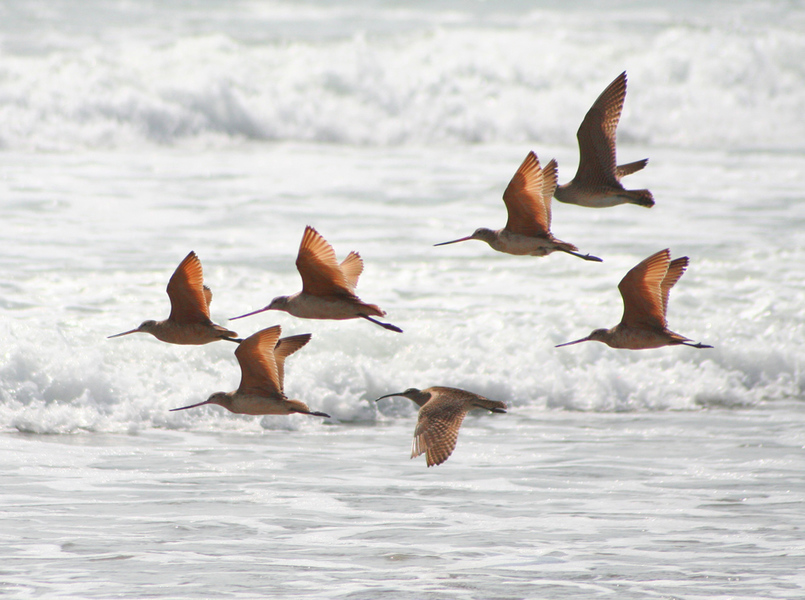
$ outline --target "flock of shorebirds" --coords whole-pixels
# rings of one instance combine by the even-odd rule
[[[509,215],[505,227],[496,231],[480,227],[472,235],[435,245],[439,246],[475,239],[488,243],[494,250],[515,255],[545,256],[557,250],[590,261],[602,262],[600,258],[578,252],[576,245],[556,239],[551,232],[551,199],[598,209],[628,203],[650,208],[655,203],[649,189],[627,190],[620,183],[621,178],[645,167],[649,159],[618,166],[616,162],[616,132],[626,93],[626,75],[624,71],[604,90],[589,110],[577,132],[580,160],[574,179],[557,187],[557,164],[554,159],[542,168],[535,152],[529,152],[502,195]],[[240,340],[235,332],[211,321],[209,307],[213,293],[203,282],[202,264],[194,252],[190,252],[175,270],[167,286],[172,311],[165,321],[145,321],[138,328],[108,337],[115,337],[146,331],[162,341],[175,344],[199,345],[223,339],[239,344],[234,352],[241,369],[240,385],[236,391],[215,393],[203,402],[171,410],[183,410],[215,403],[234,413],[253,415],[285,415],[295,413],[327,417],[326,413],[313,411],[303,402],[286,397],[284,390],[284,365],[286,358],[310,342],[311,333],[282,338],[279,324]],[[230,319],[239,319],[270,310],[282,310],[302,319],[364,319],[391,331],[402,332],[399,327],[376,319],[386,314],[379,306],[361,301],[355,290],[364,265],[359,253],[352,251],[339,264],[334,249],[313,227],[306,226],[295,263],[302,279],[302,290],[290,296],[276,296],[266,307]],[[600,341],[614,348],[643,349],[672,345],[711,348],[667,329],[666,315],[669,293],[689,265],[687,256],[671,260],[670,250],[664,249],[641,261],[627,273],[618,286],[625,306],[621,322],[611,329],[597,329],[584,338],[558,345],[565,346],[586,341]],[[461,389],[437,386],[421,390],[412,388],[376,399],[402,395],[420,406],[412,449],[412,458],[425,453],[428,467],[445,462],[455,447],[459,428],[467,412],[475,407],[504,414],[507,405]]]

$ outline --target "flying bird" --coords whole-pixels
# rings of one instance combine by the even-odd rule
[[[302,291],[290,296],[277,296],[264,308],[230,319],[233,320],[243,318],[269,310],[281,310],[299,318],[340,320],[362,318],[389,330],[403,332],[400,328],[394,325],[376,320],[374,316],[383,317],[386,313],[376,305],[363,302],[355,293],[358,279],[363,270],[363,261],[357,252],[350,252],[344,261],[338,264],[333,247],[312,227],[306,226],[297,256],[296,265],[302,279],[303,287]]]
[[[527,156],[504,191],[503,198],[508,214],[508,218],[505,228],[497,230],[479,228],[469,236],[446,242],[434,244],[440,246],[474,239],[484,241],[497,251],[515,255],[545,256],[556,251],[561,251],[586,260],[601,262],[600,258],[587,254],[580,254],[575,245],[556,239],[550,231],[551,221],[551,199],[557,182],[557,164],[553,159],[542,169],[536,154],[532,151]]]
[[[210,319],[209,307],[212,299],[212,293],[209,287],[203,284],[203,275],[201,263],[195,252],[191,251],[178,266],[168,282],[167,291],[171,304],[171,311],[168,319],[160,321],[148,320],[135,329],[107,337],[113,338],[138,332],[146,332],[165,342],[186,345],[201,345],[222,339],[238,343],[242,342],[235,332],[213,323]]]
[[[410,399],[419,406],[418,419],[414,434],[411,459],[425,453],[428,468],[445,462],[455,448],[459,429],[467,412],[472,409],[479,408],[485,409],[498,413],[506,413],[506,403],[488,399],[482,396],[456,388],[435,386],[421,390],[412,387],[400,393],[386,394],[375,401],[394,396],[401,396]]]
[[[284,392],[284,363],[286,358],[304,346],[311,338],[311,334],[303,334],[279,339],[281,328],[277,325],[260,331],[243,340],[234,352],[241,369],[241,381],[237,390],[230,392],[216,392],[203,402],[170,410],[173,411],[184,410],[208,404],[217,404],[234,413],[252,415],[285,415],[296,413],[325,417],[329,417],[327,413],[313,411],[302,401],[287,398]]]
[[[559,347],[575,344],[586,341],[600,341],[614,348],[633,349],[646,349],[672,345],[683,345],[699,348],[712,348],[712,346],[693,342],[689,339],[668,329],[666,315],[670,290],[684,273],[689,261],[688,257],[678,258],[672,261],[669,249],[664,249],[650,256],[631,269],[621,281],[618,287],[623,298],[624,310],[621,322],[611,329],[596,329],[588,336],[578,340],[557,345]]]
[[[626,190],[620,183],[621,178],[644,168],[648,162],[648,158],[616,167],[616,131],[621,114],[626,93],[627,78],[624,71],[602,92],[587,113],[578,130],[577,134],[580,156],[579,165],[573,180],[568,183],[560,185],[555,189],[554,196],[559,201],[588,207],[601,208],[630,203],[650,208],[655,204],[652,193],[648,189]]]

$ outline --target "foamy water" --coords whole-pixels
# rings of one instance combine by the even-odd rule
[[[125,597],[520,598],[657,597],[800,598],[803,587],[803,387],[805,171],[802,7],[778,3],[657,6],[605,12],[580,4],[566,10],[505,4],[464,6],[271,4],[115,5],[42,2],[0,5],[0,245],[0,409],[5,561],[0,584],[9,596]],[[196,250],[213,293],[212,318],[220,323],[301,288],[294,258],[306,224],[316,227],[342,257],[357,249],[366,261],[358,294],[384,308],[402,335],[362,322],[304,321],[273,311],[229,324],[243,336],[278,322],[286,335],[311,332],[314,339],[286,364],[286,392],[334,418],[233,416],[217,407],[168,412],[239,384],[231,343],[186,348],[161,343],[145,333],[107,341],[107,336],[168,315],[167,280],[187,251]],[[528,151],[559,160],[561,182],[571,178],[578,161],[574,131],[593,99],[624,68],[630,85],[619,133],[621,163],[650,157],[648,168],[626,179],[627,187],[652,189],[658,205],[594,210],[553,203],[553,233],[604,259],[599,265],[561,254],[539,259],[501,255],[479,241],[434,249],[433,244],[506,224],[501,192]],[[623,309],[616,284],[641,259],[665,247],[691,264],[670,295],[669,327],[715,349],[667,348],[643,352],[617,351],[595,342],[555,350],[554,345],[618,323]],[[373,402],[382,394],[431,385],[459,386],[508,403],[509,414],[469,416],[449,462],[432,469],[408,458],[417,408],[404,398]]]

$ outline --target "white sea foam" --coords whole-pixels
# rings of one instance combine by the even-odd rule
[[[220,13],[222,28],[215,32],[201,31],[180,18],[174,29],[156,28],[143,15],[130,15],[136,34],[123,37],[82,35],[68,41],[45,36],[36,52],[19,50],[9,30],[0,73],[0,146],[9,149],[67,149],[198,142],[217,145],[246,140],[282,140],[374,145],[438,143],[523,142],[570,144],[581,117],[607,83],[626,68],[631,82],[620,139],[654,146],[801,149],[805,133],[805,75],[798,59],[805,51],[805,41],[796,25],[805,19],[794,6],[785,19],[763,18],[748,3],[725,3],[694,19],[687,12],[650,10],[632,15],[624,11],[578,12],[561,10],[461,12],[423,16],[379,7],[365,13],[361,34],[347,27],[310,39],[282,35],[291,5],[262,10],[250,4]],[[333,9],[298,8],[299,31],[333,17]],[[259,39],[247,33],[262,25],[266,31]],[[341,18],[347,23],[359,16],[347,12]]]
[[[780,2],[567,3],[363,1],[332,2],[0,0],[0,459],[4,597],[118,598],[533,598],[803,598],[803,503],[805,280],[802,5]],[[366,262],[357,291],[406,331],[398,335],[363,321],[311,322],[273,311],[229,324],[243,336],[278,322],[286,335],[311,331],[314,339],[286,363],[286,392],[334,418],[235,416],[216,406],[169,412],[239,384],[232,343],[180,348],[141,334],[109,340],[107,336],[168,315],[167,279],[188,250],[197,251],[214,294],[212,317],[218,323],[301,288],[293,259],[306,224],[316,226],[341,258],[358,249]],[[501,191],[528,150],[559,159],[561,182],[570,179],[578,160],[574,131],[594,97],[624,68],[631,82],[618,138],[621,162],[650,157],[648,168],[627,178],[628,187],[653,189],[657,206],[593,210],[553,203],[554,235],[604,259],[599,265],[564,255],[539,258],[505,256],[478,242],[435,248],[433,244],[506,223]],[[556,350],[553,346],[618,322],[622,308],[616,284],[637,261],[666,246],[691,264],[670,295],[669,327],[715,348],[618,351],[593,342]],[[380,395],[437,384],[465,387],[509,404],[508,415],[469,414],[448,463],[432,469],[409,457],[417,407],[403,397],[374,402]]]
[[[350,249],[360,250],[366,262],[358,293],[388,311],[387,319],[406,330],[401,336],[363,322],[300,321],[282,313],[269,312],[230,324],[243,336],[278,322],[286,334],[313,332],[313,342],[288,361],[287,392],[344,423],[413,415],[414,407],[402,399],[375,404],[376,397],[413,386],[444,384],[468,388],[520,408],[601,411],[697,410],[711,406],[745,407],[801,395],[805,382],[801,370],[802,305],[801,214],[796,190],[798,155],[734,155],[712,168],[717,155],[624,147],[632,159],[651,154],[650,168],[632,178],[651,181],[659,204],[650,211],[626,207],[597,212],[555,203],[554,233],[605,259],[595,265],[563,255],[539,259],[510,257],[493,252],[480,242],[436,248],[431,244],[467,234],[480,225],[501,226],[506,214],[499,194],[525,151],[520,146],[384,150],[283,145],[227,151],[223,154],[163,150],[147,155],[95,154],[61,172],[59,201],[28,204],[24,181],[62,165],[61,156],[8,155],[7,192],[21,198],[19,207],[6,211],[7,278],[3,283],[3,418],[4,427],[37,432],[134,431],[146,428],[259,429],[319,427],[318,420],[300,416],[258,419],[230,415],[215,406],[171,414],[167,409],[201,401],[214,391],[236,389],[239,374],[230,343],[188,348],[164,345],[143,333],[108,341],[105,337],[167,314],[166,282],[176,264],[191,249],[197,250],[214,293],[212,312],[216,321],[266,305],[273,296],[295,292],[301,284],[293,262],[305,223],[315,225],[343,258]],[[615,351],[595,342],[556,350],[553,346],[618,322],[622,308],[616,284],[629,268],[663,246],[692,258],[688,272],[671,293],[669,326],[716,349],[669,348],[647,352]],[[575,148],[550,147],[539,153],[573,163]],[[758,163],[776,184],[742,178]],[[104,202],[106,180],[121,188]],[[14,169],[15,160],[27,161],[27,172]]]

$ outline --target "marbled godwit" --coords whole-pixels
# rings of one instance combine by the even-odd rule
[[[623,298],[624,310],[621,322],[611,329],[596,329],[588,337],[555,346],[560,347],[587,341],[600,341],[614,348],[635,349],[646,349],[672,345],[685,345],[697,348],[712,348],[712,346],[696,343],[692,343],[690,339],[671,331],[667,327],[666,314],[670,290],[684,273],[689,261],[688,257],[682,257],[671,261],[669,249],[665,249],[650,256],[631,269],[621,281],[618,287]]]
[[[175,411],[188,409],[208,404],[217,404],[234,413],[253,415],[283,415],[298,413],[324,417],[330,417],[326,413],[311,411],[303,401],[287,399],[284,392],[284,362],[287,357],[305,345],[311,339],[311,334],[305,334],[279,339],[281,328],[277,325],[258,332],[243,340],[234,352],[241,369],[241,381],[237,390],[230,392],[216,392],[203,402],[170,410]]]
[[[236,333],[210,321],[209,311],[212,295],[210,288],[203,284],[203,275],[201,263],[196,254],[191,251],[179,265],[169,280],[167,291],[171,304],[171,311],[168,319],[161,321],[146,320],[138,328],[108,337],[113,338],[137,332],[146,332],[165,342],[186,345],[201,345],[222,339],[240,343]]]
[[[410,399],[420,407],[417,425],[415,429],[411,458],[414,458],[426,452],[427,467],[440,464],[447,460],[455,448],[459,429],[467,412],[472,409],[481,408],[498,413],[506,413],[506,403],[488,399],[482,396],[460,389],[436,386],[424,389],[409,388],[403,392],[384,395],[376,400],[396,396],[401,396]]]
[[[587,113],[577,132],[580,155],[579,165],[573,180],[566,184],[560,185],[555,189],[554,196],[559,201],[588,207],[599,208],[608,207],[626,203],[631,203],[650,208],[655,203],[651,192],[647,189],[627,190],[620,184],[620,179],[645,167],[649,159],[638,161],[623,165],[616,166],[616,130],[621,114],[626,93],[627,78],[624,71],[599,96]]]
[[[552,160],[542,169],[536,154],[532,151],[527,156],[508,185],[502,197],[508,212],[508,220],[506,226],[502,229],[494,231],[486,228],[479,228],[470,236],[434,245],[439,246],[475,239],[484,241],[496,251],[517,255],[545,256],[555,251],[561,251],[588,260],[601,262],[600,258],[588,254],[584,255],[578,253],[575,245],[557,240],[550,231],[551,219],[551,199],[556,185],[557,175],[556,161]]]
[[[302,291],[290,296],[280,296],[273,299],[266,307],[231,319],[238,319],[270,310],[281,310],[299,318],[343,320],[357,318],[363,318],[389,330],[403,332],[394,325],[376,320],[371,316],[383,316],[387,314],[376,305],[364,303],[354,294],[358,279],[363,269],[363,261],[357,252],[351,252],[341,264],[337,262],[335,253],[331,245],[312,227],[306,226],[297,256],[296,265],[302,279],[303,287]]]

